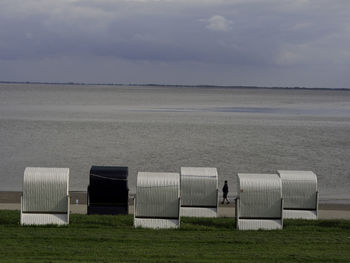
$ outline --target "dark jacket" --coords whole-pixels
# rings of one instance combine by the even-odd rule
[[[222,189],[223,193],[228,193],[229,189],[228,188],[228,184],[224,184],[223,188]]]

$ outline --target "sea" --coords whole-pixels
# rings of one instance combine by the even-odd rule
[[[129,166],[129,182],[130,193],[135,193],[136,179],[138,171],[159,172],[179,172],[182,166],[218,168],[220,191],[224,181],[228,180],[230,196],[235,196],[237,192],[236,173],[274,173],[278,170],[312,170],[317,174],[320,200],[326,203],[350,203],[350,90],[236,88],[224,87],[129,86],[107,85],[82,85],[1,83],[0,91],[0,191],[21,191],[24,167],[70,167],[70,191],[86,191],[89,183],[89,170],[92,165]]]

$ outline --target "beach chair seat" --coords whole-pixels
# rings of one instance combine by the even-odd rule
[[[27,167],[24,172],[23,190],[23,194],[21,198],[21,214],[20,219],[21,225],[43,225],[50,224],[63,225],[69,223],[69,204],[70,200],[69,195],[69,168],[53,168],[31,167]]]
[[[157,229],[168,228],[178,228],[180,225],[180,175],[177,173],[161,173],[139,172],[137,176],[136,197],[134,200],[134,227],[140,227]]]
[[[283,228],[283,205],[281,180],[277,174],[251,174],[239,173],[237,176],[238,195],[235,200],[236,206],[236,227],[240,230],[257,230],[262,229],[266,230],[281,229]]]
[[[129,193],[128,184],[128,167],[108,166],[92,166],[90,170],[90,182],[88,187],[88,191],[87,214],[108,214],[112,215],[121,214],[128,214],[129,211],[128,206]]]
[[[65,212],[65,214],[55,213],[22,213],[21,216],[21,224],[24,225],[44,225],[48,224],[61,225],[68,224],[69,222],[68,216]]]
[[[280,177],[282,181],[282,193],[284,201],[284,218],[289,219],[307,219],[314,220],[318,218],[318,197],[317,178],[316,174],[311,171],[278,170],[277,172]]]
[[[182,167],[181,170],[181,216],[192,217],[217,217],[218,203],[218,174],[216,168],[206,167]]]

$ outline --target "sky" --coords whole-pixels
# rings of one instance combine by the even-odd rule
[[[273,86],[333,88],[350,88],[350,0],[58,0],[0,0],[0,81],[25,81],[142,84],[153,83],[161,84]]]

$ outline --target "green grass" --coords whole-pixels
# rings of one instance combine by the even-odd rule
[[[292,220],[285,220],[283,230],[275,231],[237,231],[234,226],[234,219],[228,218],[204,219],[182,218],[181,223],[181,229],[173,230],[165,230],[133,229],[133,216],[101,216],[71,215],[70,225],[61,227],[53,226],[31,226],[23,227],[19,225],[19,211],[0,211],[0,262],[145,262],[328,262],[350,262],[350,220],[322,220],[314,221]]]

